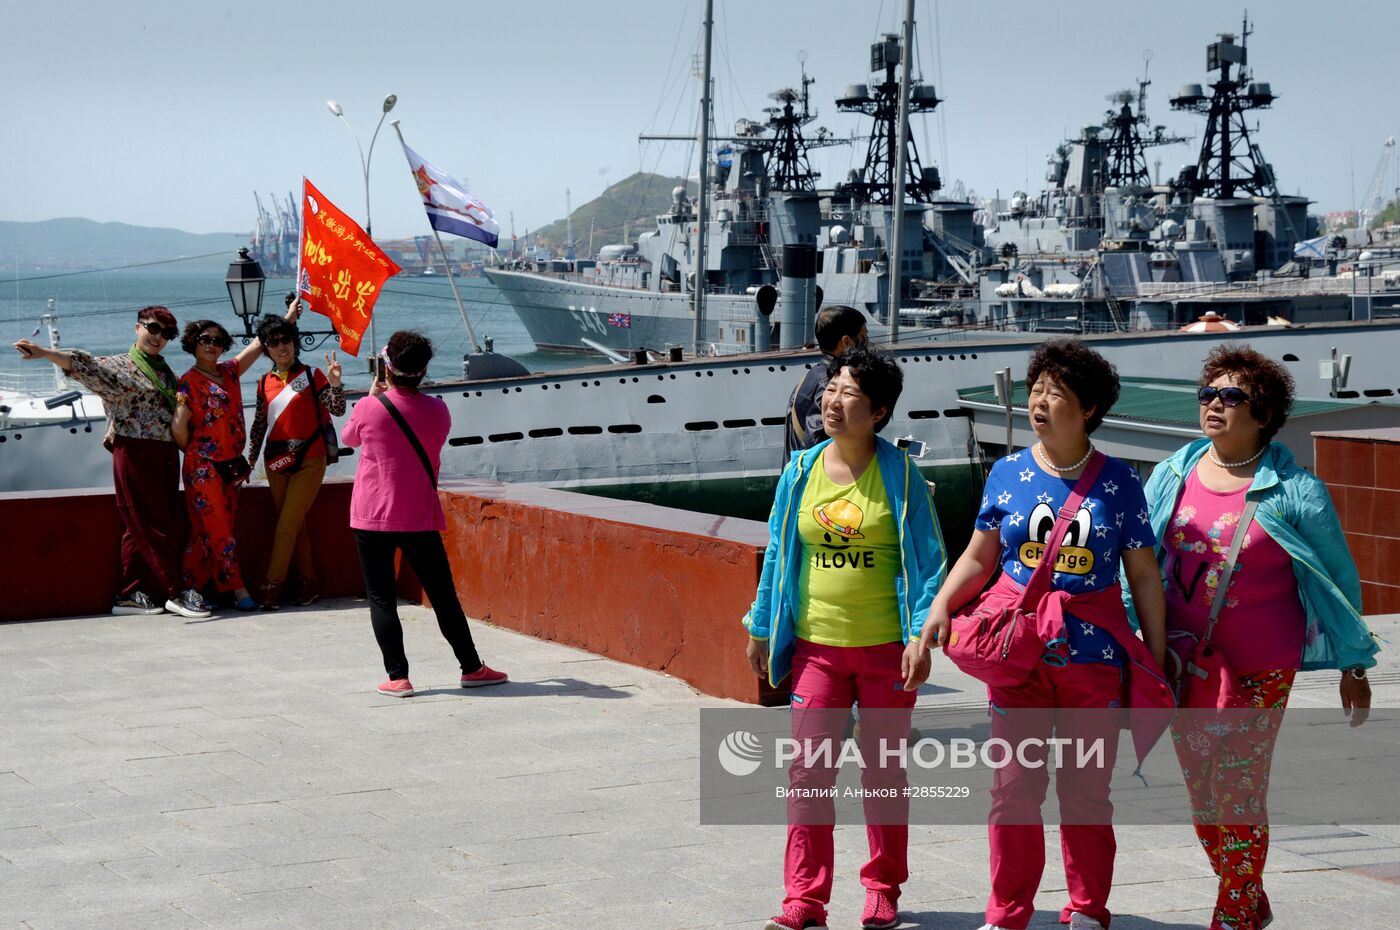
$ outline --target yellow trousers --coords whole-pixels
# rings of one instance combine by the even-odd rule
[[[309,537],[305,528],[305,519],[321,487],[326,469],[326,462],[323,456],[306,459],[298,470],[292,473],[267,473],[267,480],[278,514],[278,519],[266,575],[266,582],[280,584],[285,582],[291,560],[295,556],[298,574],[305,580],[317,579]]]

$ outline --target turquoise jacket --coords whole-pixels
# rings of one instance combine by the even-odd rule
[[[1259,502],[1254,521],[1291,556],[1299,596],[1308,619],[1301,670],[1374,666],[1379,646],[1362,618],[1360,580],[1325,483],[1296,464],[1290,449],[1276,441],[1264,452],[1246,497]],[[1187,476],[1207,450],[1210,440],[1202,438],[1188,444],[1154,469],[1144,488],[1152,526],[1158,540],[1157,557],[1163,563],[1163,542]],[[1123,586],[1131,617],[1131,595],[1127,584]]]
[[[751,638],[767,641],[769,683],[775,686],[789,674],[796,637],[799,580],[803,561],[802,543],[797,532],[798,512],[810,471],[818,462],[821,451],[832,441],[828,440],[794,455],[779,479],[769,523],[770,540],[766,550],[755,602],[742,621]],[[947,565],[944,544],[928,486],[908,455],[886,440],[876,436],[876,459],[893,515],[897,517],[902,569],[894,582],[905,645],[918,638],[934,598],[945,577]]]

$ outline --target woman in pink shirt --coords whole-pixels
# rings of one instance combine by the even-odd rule
[[[1179,676],[1181,661],[1207,647],[1219,656],[1233,689],[1210,688],[1183,703],[1256,710],[1247,729],[1238,728],[1238,718],[1223,727],[1214,713],[1185,711],[1172,725],[1173,740],[1189,792],[1195,830],[1219,882],[1210,930],[1261,930],[1274,916],[1262,881],[1269,840],[1267,796],[1277,731],[1298,670],[1340,669],[1339,696],[1353,727],[1365,721],[1371,701],[1366,672],[1379,648],[1361,616],[1360,581],[1335,510],[1324,483],[1297,465],[1287,446],[1272,440],[1286,419],[1294,399],[1294,379],[1280,363],[1244,345],[1227,343],[1213,349],[1206,360],[1198,388],[1202,437],[1156,466],[1144,490],[1159,545],[1165,585],[1168,641],[1178,659],[1168,663]],[[1215,625],[1209,620],[1219,598]]]
[[[479,659],[457,592],[440,533],[447,525],[436,491],[440,454],[450,429],[451,415],[442,399],[418,391],[433,352],[430,340],[415,331],[395,331],[380,354],[382,380],[375,380],[367,398],[357,403],[341,435],[341,445],[361,449],[351,498],[350,519],[364,576],[375,636],[382,653],[388,679],[377,687],[381,694],[403,698],[413,696],[397,605],[395,554],[401,549],[432,604],[441,631],[461,664],[461,687],[476,687],[504,683],[508,675],[490,668]]]

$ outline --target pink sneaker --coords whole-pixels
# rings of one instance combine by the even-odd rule
[[[462,675],[460,681],[461,687],[466,688],[480,687],[505,683],[509,680],[506,673],[491,669],[488,665],[483,664],[479,669],[472,673]]]
[[[413,696],[415,692],[409,679],[389,679],[379,685],[377,689],[379,693],[389,696],[404,698]]]
[[[818,909],[798,904],[785,904],[780,914],[770,919],[765,926],[765,930],[828,930],[825,920],[825,916]]]
[[[861,927],[867,930],[888,930],[897,926],[900,922],[897,914],[896,899],[885,892],[873,890],[867,890],[867,897],[861,920]]]

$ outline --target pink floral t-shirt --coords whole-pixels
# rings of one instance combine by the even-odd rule
[[[1299,668],[1306,630],[1306,616],[1299,596],[1291,559],[1282,547],[1268,536],[1256,520],[1248,528],[1211,641],[1236,673]],[[1218,493],[1202,485],[1193,469],[1186,481],[1181,500],[1165,532],[1167,628],[1203,636],[1234,535],[1246,503],[1246,490]]]

